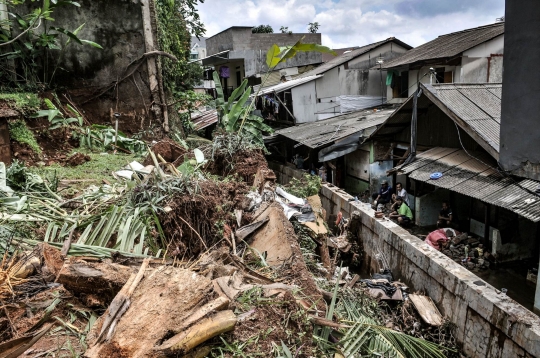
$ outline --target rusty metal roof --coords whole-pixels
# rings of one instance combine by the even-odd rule
[[[468,153],[461,149],[436,147],[417,155],[417,160],[397,170],[401,173],[408,174],[410,178],[431,184],[438,187],[447,189],[479,200],[489,204],[501,207],[516,213],[534,222],[540,222],[540,196],[533,193],[540,188],[540,182],[528,179],[517,181],[509,177],[504,176],[496,170],[497,164],[494,159],[484,153],[474,152],[469,151]],[[430,175],[435,172],[440,172],[444,175],[437,180],[430,179]]]
[[[440,36],[435,39],[413,49],[408,51],[398,58],[389,61],[383,64],[383,69],[398,68],[398,67],[419,65],[426,61],[444,60],[445,61],[456,57],[460,55],[465,51],[492,39],[504,34],[504,22],[501,22],[493,24],[469,29]]]
[[[374,129],[379,125],[385,121],[395,109],[387,109],[378,111],[370,110],[364,110],[352,112],[316,122],[312,122],[279,130],[275,132],[275,134],[286,137],[311,148],[318,148],[337,141],[363,130]]]
[[[217,111],[218,110],[212,110],[206,111],[192,117],[191,120],[194,125],[194,129],[197,131],[205,128],[213,124],[218,122],[218,118]]]

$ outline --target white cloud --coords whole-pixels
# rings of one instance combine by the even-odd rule
[[[262,24],[270,24],[276,33],[282,25],[295,32],[306,32],[308,22],[319,21],[323,44],[336,48],[365,45],[393,36],[413,46],[417,46],[443,34],[492,23],[499,17],[504,15],[504,0],[324,0],[320,1],[310,0],[230,0],[226,2],[222,0],[205,0],[204,4],[199,4],[199,11],[207,29],[206,36],[211,36],[231,26],[256,26]]]

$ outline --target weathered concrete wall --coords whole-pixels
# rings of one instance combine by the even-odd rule
[[[415,224],[419,226],[432,226],[437,224],[439,212],[441,209],[443,201],[449,201],[450,197],[450,192],[447,190],[436,190],[432,192],[424,195],[420,197],[411,197],[415,202],[415,207],[414,216]]]
[[[540,318],[517,303],[507,296],[503,296],[493,287],[405,230],[392,221],[375,219],[373,210],[365,204],[348,202],[350,196],[332,185],[323,185],[320,193],[323,205],[329,215],[335,215],[341,211],[345,217],[350,217],[353,211],[357,211],[361,214],[362,225],[359,233],[365,250],[364,264],[367,269],[375,270],[376,266],[375,254],[380,251],[385,255],[395,276],[411,287],[412,291],[423,291],[433,299],[441,313],[457,325],[456,337],[465,354],[470,357],[502,358],[511,357],[540,357]]]
[[[268,163],[269,168],[273,170],[276,175],[277,179],[277,183],[284,185],[288,184],[292,179],[292,178],[301,179],[303,175],[308,174],[297,169],[290,163],[284,164],[279,163],[270,161]]]
[[[247,77],[266,72],[268,68],[266,65],[266,53],[274,43],[280,46],[292,45],[305,36],[303,43],[312,43],[321,44],[321,34],[301,33],[288,34],[274,33],[252,33],[250,27],[232,27],[206,39],[207,53],[209,56],[229,49],[229,59],[244,59],[245,67],[245,76]],[[284,68],[286,68],[322,63],[322,54],[315,52],[300,52],[293,58],[288,60],[284,63],[279,65],[274,69],[278,70]]]
[[[517,2],[506,1],[505,28],[505,67],[503,75],[504,89],[502,96],[502,108],[500,146],[500,163],[503,169],[511,171],[515,174],[540,181],[540,152],[531,149],[531,143],[540,143],[540,129],[537,125],[540,111],[540,82],[536,76],[531,74],[532,66],[540,63],[540,37],[536,36],[540,31],[540,2],[532,0],[525,0]]]
[[[247,27],[234,27],[223,31],[213,36],[206,39],[206,46],[208,55],[215,54],[226,50],[230,50],[237,49],[235,50],[249,49],[250,42],[251,36],[251,28]],[[237,44],[235,49],[235,40]]]
[[[291,90],[292,99],[294,108],[295,124],[305,123],[315,121],[316,117],[314,113],[317,111],[317,102],[315,86],[315,81],[312,81],[293,88]]]
[[[78,45],[72,40],[60,60],[54,78],[54,83],[69,89],[70,96],[85,112],[85,116],[92,121],[101,122],[109,120],[111,110],[122,113],[121,122],[121,129],[130,132],[140,130],[143,123],[149,116],[148,109],[153,100],[150,88],[151,83],[148,66],[146,60],[131,77],[121,82],[117,89],[112,89],[102,94],[103,89],[126,76],[128,66],[147,52],[158,48],[148,48],[148,41],[145,41],[145,25],[153,36],[150,42],[155,43],[155,19],[152,0],[79,0],[80,7],[66,5],[53,12],[54,26],[73,31],[81,25],[86,24],[78,34],[79,38],[96,42],[104,48],[99,49],[89,45]],[[149,15],[145,22],[143,17],[143,8]],[[59,51],[52,54],[56,58],[61,55]],[[49,68],[49,77],[54,68]],[[54,63],[54,59],[49,59],[49,63]]]

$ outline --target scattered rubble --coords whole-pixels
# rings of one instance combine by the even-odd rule
[[[279,356],[297,357],[366,355],[369,351],[405,357],[411,348],[430,357],[456,356],[451,324],[436,314],[426,298],[419,297],[412,306],[407,286],[394,279],[381,258],[381,272],[370,279],[362,278],[358,270],[362,255],[356,219],[338,217],[335,232],[327,224],[328,218],[318,195],[294,196],[290,192],[306,192],[276,186],[274,174],[268,167],[261,151],[222,136],[212,142],[191,153],[167,139],[154,145],[145,163],[130,163],[118,183],[89,188],[74,198],[63,198],[44,181],[30,176],[21,168],[19,175],[26,184],[13,188],[12,199],[21,202],[17,211],[13,206],[1,206],[10,219],[0,233],[9,239],[1,247],[4,258],[0,268],[0,290],[4,313],[0,312],[0,355],[34,357],[65,351],[87,357],[132,357]],[[22,226],[14,217],[23,214],[36,219],[33,223],[23,222],[28,238],[14,235]],[[350,340],[363,330],[365,341]]]

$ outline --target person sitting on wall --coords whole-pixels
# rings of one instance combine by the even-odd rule
[[[443,201],[442,204],[442,208],[440,211],[437,224],[437,227],[441,228],[446,227],[451,227],[453,223],[453,214],[452,210],[449,206],[447,201]]]
[[[388,181],[387,180],[383,180],[381,184],[381,187],[379,191],[378,195],[375,200],[376,204],[381,204],[385,205],[391,202],[392,194],[392,188],[388,185]]]
[[[406,203],[408,207],[409,206],[410,206],[408,197],[407,192],[403,187],[401,183],[399,182],[397,182],[395,187],[396,189],[394,194],[392,194],[392,201],[395,202],[396,202],[397,198],[400,197],[403,199],[404,203]]]
[[[394,211],[390,214],[390,218],[397,218],[398,224],[401,225],[408,224],[412,223],[413,215],[411,210],[401,197],[398,196],[396,199],[396,203],[391,207],[396,211]]]

